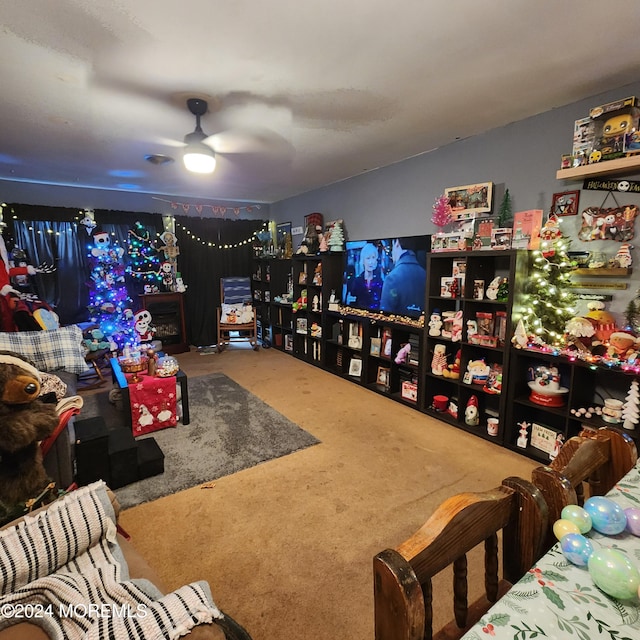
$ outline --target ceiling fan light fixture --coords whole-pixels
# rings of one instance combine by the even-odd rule
[[[209,147],[202,143],[196,142],[188,145],[185,149],[183,157],[184,164],[186,169],[192,172],[205,174],[214,172],[216,165],[216,160],[214,151]]]

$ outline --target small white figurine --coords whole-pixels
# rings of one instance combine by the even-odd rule
[[[474,395],[469,398],[465,410],[465,423],[470,426],[477,426],[479,423],[479,414],[478,401],[477,397]]]
[[[438,310],[434,310],[430,317],[429,326],[429,336],[436,337],[441,335],[442,325],[443,324],[440,312]]]
[[[530,425],[525,420],[517,424],[520,428],[519,432],[519,436],[517,440],[517,446],[521,448],[526,449],[528,444],[528,429]]]
[[[488,299],[492,300],[496,300],[497,298],[500,282],[501,284],[501,277],[498,276],[492,280],[487,288],[485,295]]]

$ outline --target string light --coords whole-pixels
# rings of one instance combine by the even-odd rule
[[[253,245],[255,240],[257,239],[257,234],[268,229],[269,223],[265,222],[261,230],[253,232],[250,236],[243,240],[232,244],[225,243],[225,244],[218,243],[206,240],[194,234],[184,225],[177,221],[175,221],[176,227],[183,229],[188,238],[192,241],[200,244],[203,246],[215,249],[222,249],[226,250],[233,249],[248,245]]]

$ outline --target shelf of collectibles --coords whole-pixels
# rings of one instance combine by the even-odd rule
[[[605,104],[591,107],[588,114],[574,122],[572,153],[563,155],[561,161],[561,168],[556,175],[557,179],[568,180],[610,175],[637,174],[640,170],[640,102],[636,96],[629,96]]]
[[[528,251],[511,249],[430,253],[428,257],[427,313],[428,324],[425,329],[424,408],[426,413],[464,430],[502,445],[505,436],[506,390],[502,385],[503,371],[509,371],[509,341],[512,334],[511,318],[513,306],[519,294],[513,283],[521,284],[525,281],[529,262]]]
[[[293,258],[293,300],[292,307],[294,323],[293,346],[293,355],[317,366],[325,366],[325,353],[326,331],[328,326],[327,315],[332,293],[340,288],[343,268],[343,254],[339,252],[327,252],[315,254],[295,254]]]
[[[509,393],[509,408],[507,419],[510,428],[505,437],[505,445],[535,460],[548,463],[567,439],[579,434],[584,427],[596,429],[606,425],[620,428],[638,443],[637,427],[640,398],[638,379],[640,368],[639,364],[622,364],[609,356],[590,356],[570,350],[529,346],[529,348],[512,348]]]
[[[253,261],[252,286],[253,305],[256,316],[258,331],[258,339],[263,344],[272,344],[273,340],[271,328],[271,268],[276,259],[273,257],[255,257]]]
[[[291,351],[293,347],[293,325],[292,302],[293,296],[292,273],[292,259],[271,259],[270,263],[269,290],[269,313],[271,336],[271,345],[280,350]]]
[[[328,311],[328,321],[325,366],[329,371],[414,408],[421,407],[420,371],[424,324],[423,317],[416,319],[400,316],[392,316],[356,309],[341,305],[338,311]]]
[[[578,434],[584,427],[596,429],[602,426],[613,426],[622,430],[639,444],[638,428],[640,405],[639,375],[640,363],[636,337],[625,331],[609,331],[609,336],[596,346],[590,349],[584,346],[592,340],[583,337],[579,343],[573,341],[565,347],[553,347],[537,344],[531,337],[521,336],[519,345],[514,335],[515,345],[511,349],[510,381],[508,395],[507,423],[510,427],[505,435],[505,445],[533,459],[547,463],[553,458],[564,441]]]

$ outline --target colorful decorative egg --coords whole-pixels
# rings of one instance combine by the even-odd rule
[[[583,535],[575,533],[570,533],[561,538],[561,550],[565,557],[573,564],[579,566],[587,566],[589,558],[592,554],[594,550],[591,541]]]
[[[580,533],[584,534],[590,531],[592,527],[592,522],[591,517],[587,511],[578,505],[567,505],[562,509],[561,516],[562,519],[570,521],[577,525]]]
[[[585,501],[584,508],[591,517],[593,528],[599,532],[608,535],[615,535],[621,533],[625,528],[627,524],[627,519],[623,509],[615,502],[607,498],[600,496],[594,496]]]
[[[558,540],[562,540],[567,534],[580,534],[579,527],[575,523],[568,520],[562,519],[557,519],[553,526],[553,532],[555,536]]]
[[[640,587],[640,573],[624,554],[617,550],[609,548],[604,548],[593,551],[588,561],[588,570],[595,584],[603,591],[614,598],[623,599],[629,599],[636,596]]]
[[[634,507],[630,507],[624,510],[627,521],[626,529],[632,534],[640,537],[640,508]]]

